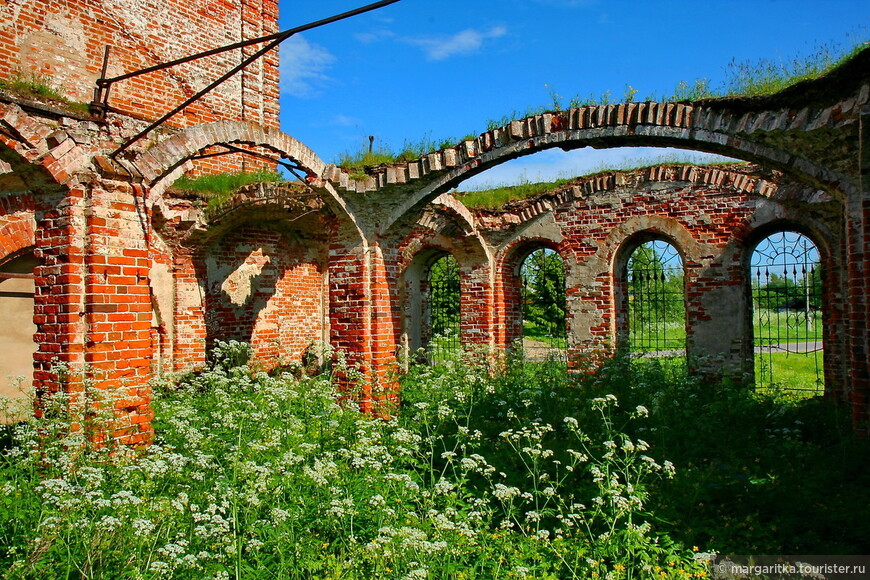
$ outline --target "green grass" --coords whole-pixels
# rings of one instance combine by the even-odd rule
[[[56,86],[48,76],[42,75],[25,75],[21,73],[16,73],[7,79],[0,79],[0,90],[24,99],[45,102],[78,113],[89,113],[89,105],[85,103],[75,102],[63,95],[62,90]]]
[[[821,341],[823,337],[821,314],[815,316],[814,322],[812,314],[808,325],[802,314],[791,311],[780,311],[773,309],[756,309],[754,316],[754,327],[755,345],[796,342]]]
[[[219,344],[209,370],[188,375],[181,384],[165,383],[154,396],[156,443],[147,449],[99,448],[67,429],[69,405],[100,403],[96,392],[76,403],[57,399],[45,418],[5,429],[0,465],[0,572],[4,578],[297,578],[364,579],[685,578],[702,568],[692,561],[693,549],[742,554],[866,554],[870,549],[869,442],[854,437],[844,410],[821,399],[790,401],[727,383],[693,379],[678,361],[619,359],[569,376],[561,363],[512,364],[494,373],[485,353],[473,352],[439,366],[417,365],[403,379],[402,403],[389,418],[364,416],[331,388],[332,376],[270,375],[244,364],[250,353],[245,344]],[[356,375],[338,356],[333,371],[348,379]]]
[[[755,354],[755,373],[757,389],[774,393],[792,393],[796,396],[803,397],[809,397],[822,394],[823,390],[823,380],[822,353],[780,353],[771,353]]]
[[[339,155],[335,164],[349,172],[352,179],[363,179],[366,175],[366,169],[380,165],[407,162],[417,159],[428,153],[458,145],[463,140],[475,139],[477,135],[468,135],[460,139],[454,139],[448,138],[437,141],[427,135],[415,142],[406,140],[400,150],[396,151],[387,144],[379,143],[376,147],[373,142],[363,143],[358,149],[346,151]]]
[[[224,203],[241,187],[252,183],[273,182],[280,182],[285,180],[280,174],[273,171],[262,170],[251,172],[231,172],[206,174],[193,178],[182,176],[173,183],[172,188],[176,191],[195,195],[208,200],[208,208],[216,208]]]
[[[488,189],[464,192],[454,192],[455,197],[469,208],[496,208],[501,207],[510,202],[539,196],[552,191],[561,185],[568,183],[570,179],[561,179],[551,182],[541,182],[537,183],[525,182],[514,185],[503,185]]]

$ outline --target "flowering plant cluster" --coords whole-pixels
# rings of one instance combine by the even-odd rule
[[[316,377],[273,376],[250,367],[239,344],[222,344],[208,370],[156,391],[156,442],[147,448],[90,447],[81,431],[69,430],[71,402],[53,398],[57,411],[15,426],[0,460],[0,569],[6,578],[642,578],[679,578],[706,574],[689,552],[655,531],[644,510],[648,481],[673,473],[670,463],[656,459],[645,441],[625,435],[614,423],[615,396],[586,401],[598,418],[595,424],[564,416],[559,423],[543,421],[544,407],[557,406],[560,397],[583,397],[563,372],[541,365],[523,385],[508,373],[496,373],[476,355],[438,368],[418,367],[405,379],[403,406],[389,420],[365,415],[334,392],[329,374]],[[638,406],[628,419],[641,421],[647,410]]]

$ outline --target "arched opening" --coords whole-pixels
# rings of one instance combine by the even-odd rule
[[[34,298],[35,288],[34,269],[40,263],[31,250],[25,250],[4,261],[0,266],[0,318],[4,323],[0,338],[0,395],[12,398],[23,398],[32,386],[34,365],[34,355],[38,346],[34,339],[36,328],[34,322]]]
[[[626,262],[624,277],[626,290],[626,314],[627,332],[621,341],[632,355],[650,357],[664,357],[685,356],[686,334],[686,316],[684,266],[682,257],[674,245],[663,239],[651,239],[638,244],[630,253]]]
[[[755,384],[757,389],[775,389],[811,395],[824,393],[823,336],[823,323],[821,314],[823,306],[823,275],[818,248],[810,238],[795,231],[778,231],[763,238],[755,247],[751,257],[750,267],[753,319],[753,341]]]
[[[520,265],[521,296],[522,306],[522,343],[525,360],[565,359],[567,346],[565,266],[562,258],[555,250],[548,248],[538,248],[529,253]]]
[[[460,346],[460,275],[457,260],[450,254],[442,254],[430,264],[426,277],[426,283],[423,294],[423,303],[426,321],[423,339],[429,360],[435,363],[450,359],[458,353]]]

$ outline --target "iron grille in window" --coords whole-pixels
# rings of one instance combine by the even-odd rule
[[[556,358],[564,360],[567,348],[565,273],[564,264],[560,255],[552,249],[541,248],[530,253],[523,262],[521,270],[523,340],[523,351],[526,359],[539,360]]]
[[[452,255],[446,255],[441,257],[432,264],[429,271],[429,339],[427,347],[430,358],[433,362],[440,362],[453,357],[457,354],[460,346],[460,278],[458,264]]]
[[[643,353],[649,356],[679,356],[685,354],[685,318],[684,273],[682,258],[672,245],[660,239],[642,243],[630,256],[627,267],[629,342],[632,353]]]
[[[817,248],[809,238],[796,232],[778,232],[762,240],[754,250],[751,261],[751,273],[756,386],[760,388],[775,388],[819,395],[824,389],[822,335],[822,275]]]

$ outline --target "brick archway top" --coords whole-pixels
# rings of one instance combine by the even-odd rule
[[[652,102],[599,105],[550,112],[514,121],[458,145],[429,154],[408,163],[370,168],[365,180],[352,180],[345,170],[328,164],[323,177],[348,194],[385,192],[383,212],[390,216],[379,224],[384,232],[409,212],[418,212],[425,204],[472,176],[512,159],[556,147],[566,150],[588,147],[603,148],[630,146],[675,147],[725,155],[785,172],[800,183],[827,191],[840,198],[859,194],[860,164],[856,162],[860,149],[859,118],[863,107],[870,101],[870,49],[866,49],[844,65],[819,79],[803,82],[770,97],[709,99],[695,102]]]
[[[815,188],[805,187],[783,178],[778,172],[766,172],[754,165],[740,164],[703,166],[693,165],[663,165],[626,171],[610,171],[591,176],[578,178],[557,187],[551,191],[532,198],[510,202],[499,208],[482,208],[470,210],[480,228],[494,230],[512,227],[527,222],[574,200],[608,193],[621,188],[637,188],[649,183],[672,182],[684,182],[716,188],[716,190],[765,197],[775,200],[808,203],[823,202],[832,199],[827,194]],[[448,196],[444,193],[438,200]]]
[[[72,182],[76,174],[89,166],[91,153],[88,149],[77,144],[75,139],[61,127],[51,132],[46,132],[46,125],[37,118],[27,113],[16,102],[0,103],[0,160],[8,164],[15,175],[30,189],[43,191],[62,188]]]
[[[175,168],[207,147],[221,143],[248,144],[266,147],[278,153],[282,158],[289,159],[298,164],[312,180],[324,173],[325,164],[312,150],[293,137],[279,130],[244,121],[218,121],[194,126],[183,130],[144,151],[135,161],[134,165],[145,181],[152,185],[168,174]]]

